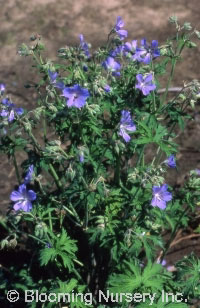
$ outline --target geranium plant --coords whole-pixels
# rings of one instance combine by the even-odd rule
[[[185,123],[191,116],[190,108],[194,108],[199,96],[200,86],[199,81],[192,81],[186,84],[170,99],[168,95],[176,66],[184,48],[193,48],[196,44],[191,40],[195,35],[200,39],[200,33],[188,23],[180,25],[175,17],[169,19],[176,29],[175,36],[161,46],[155,39],[149,44],[146,39],[128,41],[123,19],[119,16],[109,35],[105,46],[93,51],[81,33],[79,47],[66,46],[58,50],[59,62],[55,63],[43,56],[44,46],[39,36],[31,37],[31,46],[23,44],[19,50],[19,55],[32,57],[37,81],[27,84],[26,88],[35,90],[37,96],[34,109],[28,111],[17,106],[11,100],[4,84],[0,84],[1,104],[1,138],[0,149],[13,163],[16,173],[16,187],[11,191],[8,215],[1,219],[2,233],[1,249],[11,252],[16,257],[2,267],[0,288],[3,293],[1,301],[5,307],[15,305],[10,290],[17,290],[19,307],[133,307],[184,308],[194,304],[200,295],[200,260],[193,253],[173,265],[175,270],[171,271],[165,260],[169,250],[180,235],[180,230],[186,229],[200,202],[200,179],[197,170],[191,171],[186,182],[179,189],[175,189],[166,182],[166,175],[179,163],[176,158],[179,148],[175,140],[179,129],[183,130]],[[160,75],[165,75],[166,85],[161,90]],[[24,152],[24,160],[19,162],[18,151]],[[25,254],[22,259],[18,258],[22,248]],[[199,237],[199,229],[192,235]]]

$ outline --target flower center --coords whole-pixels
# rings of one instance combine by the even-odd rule
[[[156,193],[155,195],[156,199],[159,199],[157,200],[161,201],[161,197],[159,193]]]

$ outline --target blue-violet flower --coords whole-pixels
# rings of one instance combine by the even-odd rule
[[[136,60],[143,63],[148,64],[150,63],[152,59],[157,57],[160,56],[160,51],[158,47],[158,42],[157,40],[153,40],[151,44],[152,45],[148,45],[146,41],[146,39],[142,39],[141,42],[141,47],[137,48],[136,51],[135,55],[132,57]]]
[[[51,84],[55,87],[60,89],[63,90],[65,86],[64,87],[64,83],[61,81],[57,81],[58,74],[57,72],[53,72],[49,70],[48,71],[48,72]]]
[[[84,162],[84,153],[82,151],[79,155],[79,160],[81,163]]]
[[[153,197],[151,203],[152,206],[156,206],[163,210],[166,208],[166,202],[168,202],[172,200],[172,195],[171,193],[167,191],[169,185],[165,184],[161,186],[153,186],[152,190],[153,194]]]
[[[49,77],[52,84],[55,84],[56,82],[57,76],[58,78],[58,73],[57,72],[53,72],[49,70],[48,71]]]
[[[196,169],[194,170],[197,175],[200,175],[200,169]]]
[[[162,264],[160,265],[165,266],[167,263],[165,259],[163,259],[162,263],[160,259],[159,261],[158,259],[157,264]]]
[[[126,42],[124,45],[124,51],[125,55],[128,55],[128,53],[133,53],[131,54],[135,53],[137,46],[137,40],[133,40],[130,44],[130,42]],[[132,58],[134,59],[134,55]]]
[[[104,87],[105,92],[109,92],[108,93],[112,90],[111,89],[109,85],[107,83]]]
[[[62,91],[64,97],[67,99],[66,102],[67,106],[70,107],[75,106],[73,107],[79,108],[83,107],[86,103],[87,98],[90,96],[88,89],[84,88],[81,88],[80,85],[76,84],[72,87],[64,87],[63,92]]]
[[[10,102],[8,98],[6,98],[2,100],[2,104],[6,107],[3,107],[6,109],[3,109],[0,113],[1,116],[3,117],[7,117],[9,122],[13,121],[15,117],[15,113],[19,114],[17,115],[22,115],[24,111],[23,108],[18,108],[11,102]]]
[[[167,165],[172,168],[176,168],[176,164],[175,157],[174,155],[170,155],[165,162],[166,162]]]
[[[102,64],[102,65],[106,70],[110,70],[112,73],[112,75],[117,76],[121,75],[119,74],[121,73],[116,71],[120,70],[121,66],[119,62],[118,64],[117,60],[116,62],[114,58],[109,56]]]
[[[127,132],[127,131],[132,132],[136,130],[136,127],[134,123],[131,118],[130,112],[126,110],[122,110],[121,112],[120,129],[119,135],[123,137],[123,139],[127,142],[129,142],[131,138],[130,137]]]
[[[14,210],[22,210],[26,212],[27,212],[31,211],[32,207],[32,205],[31,201],[34,201],[36,198],[36,193],[32,190],[27,190],[26,186],[27,185],[23,184],[19,186],[18,191],[13,191],[10,196],[10,199],[15,202],[14,206]]]
[[[24,180],[24,184],[27,184],[31,182],[33,176],[34,170],[34,166],[32,165],[30,165],[27,172],[25,177]]]
[[[5,84],[0,84],[0,95],[4,94],[5,90]]]
[[[87,43],[85,42],[84,37],[81,33],[79,36],[80,40],[80,46],[83,51],[84,51],[85,55],[89,58],[90,56],[89,47]]]
[[[119,17],[118,15],[116,24],[114,28],[116,32],[119,36],[121,40],[122,40],[128,36],[128,32],[129,31],[120,29],[124,27],[124,22],[120,16]]]
[[[120,56],[122,56],[124,52],[124,45],[119,45],[121,46],[117,46],[114,50],[111,50],[109,54],[111,57],[115,57],[119,55]]]
[[[137,88],[141,90],[144,96],[145,94],[145,96],[149,95],[150,92],[156,89],[156,85],[152,83],[153,75],[151,74],[149,74],[146,76],[144,78],[142,74],[137,74],[136,77],[138,83],[137,83],[135,87],[137,90]]]

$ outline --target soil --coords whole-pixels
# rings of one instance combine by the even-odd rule
[[[24,84],[33,79],[33,71],[27,58],[21,57],[16,53],[21,43],[28,42],[31,35],[37,33],[43,37],[48,51],[48,58],[55,60],[57,51],[62,46],[79,44],[78,34],[82,33],[87,41],[91,43],[94,48],[104,43],[110,30],[115,23],[117,16],[122,16],[125,22],[125,28],[129,33],[129,40],[146,37],[148,41],[156,38],[162,45],[174,32],[174,26],[168,23],[169,16],[176,15],[181,22],[190,21],[193,27],[200,29],[200,4],[199,0],[130,0],[98,0],[94,1],[86,0],[9,0],[1,1],[0,18],[0,81],[6,84],[7,90],[17,105],[30,109],[35,105],[35,96],[24,88]],[[172,172],[168,182],[172,185],[179,185],[183,182],[186,175],[190,169],[200,168],[200,120],[199,113],[196,111],[195,120],[187,126],[185,132],[179,136],[180,154],[178,158],[179,170]],[[199,79],[200,55],[200,43],[197,48],[184,51],[184,61],[179,62],[172,86],[182,86],[184,81],[188,82],[194,79]],[[9,204],[9,196],[17,182],[14,170],[6,157],[1,156],[0,167],[0,211],[4,216]],[[177,260],[193,251],[200,257],[200,238],[193,238],[181,242],[173,249],[167,257],[168,265],[172,265]],[[194,221],[197,226],[200,221]],[[20,155],[16,158],[20,161]]]

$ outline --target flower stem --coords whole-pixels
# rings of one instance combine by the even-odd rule
[[[48,214],[49,222],[50,230],[53,232],[52,220],[51,213],[50,211]]]
[[[27,234],[28,236],[40,242],[41,242],[41,243],[46,245],[46,242],[30,234]]]
[[[114,174],[114,181],[116,185],[119,185],[120,179],[120,165],[121,155],[121,151],[120,151],[116,158],[116,166]]]
[[[13,152],[12,157],[13,157],[13,161],[14,165],[17,178],[19,185],[21,184],[21,180],[18,167],[16,159],[15,152]]]
[[[47,141],[47,133],[46,122],[46,118],[45,111],[43,111],[43,136],[45,144]]]
[[[152,91],[153,99],[153,110],[155,114],[156,112],[156,107],[155,94],[155,90]],[[153,60],[151,58],[151,68],[154,73],[154,71]]]
[[[62,183],[61,183],[59,178],[52,164],[50,162],[49,165],[50,171],[53,177],[58,188],[59,189],[63,188],[62,187]]]
[[[176,56],[175,58],[172,59],[172,65],[169,79],[168,80],[166,88],[163,96],[161,102],[161,106],[163,105],[166,100],[168,94],[168,90],[171,84],[174,74],[176,64],[177,60]]]

